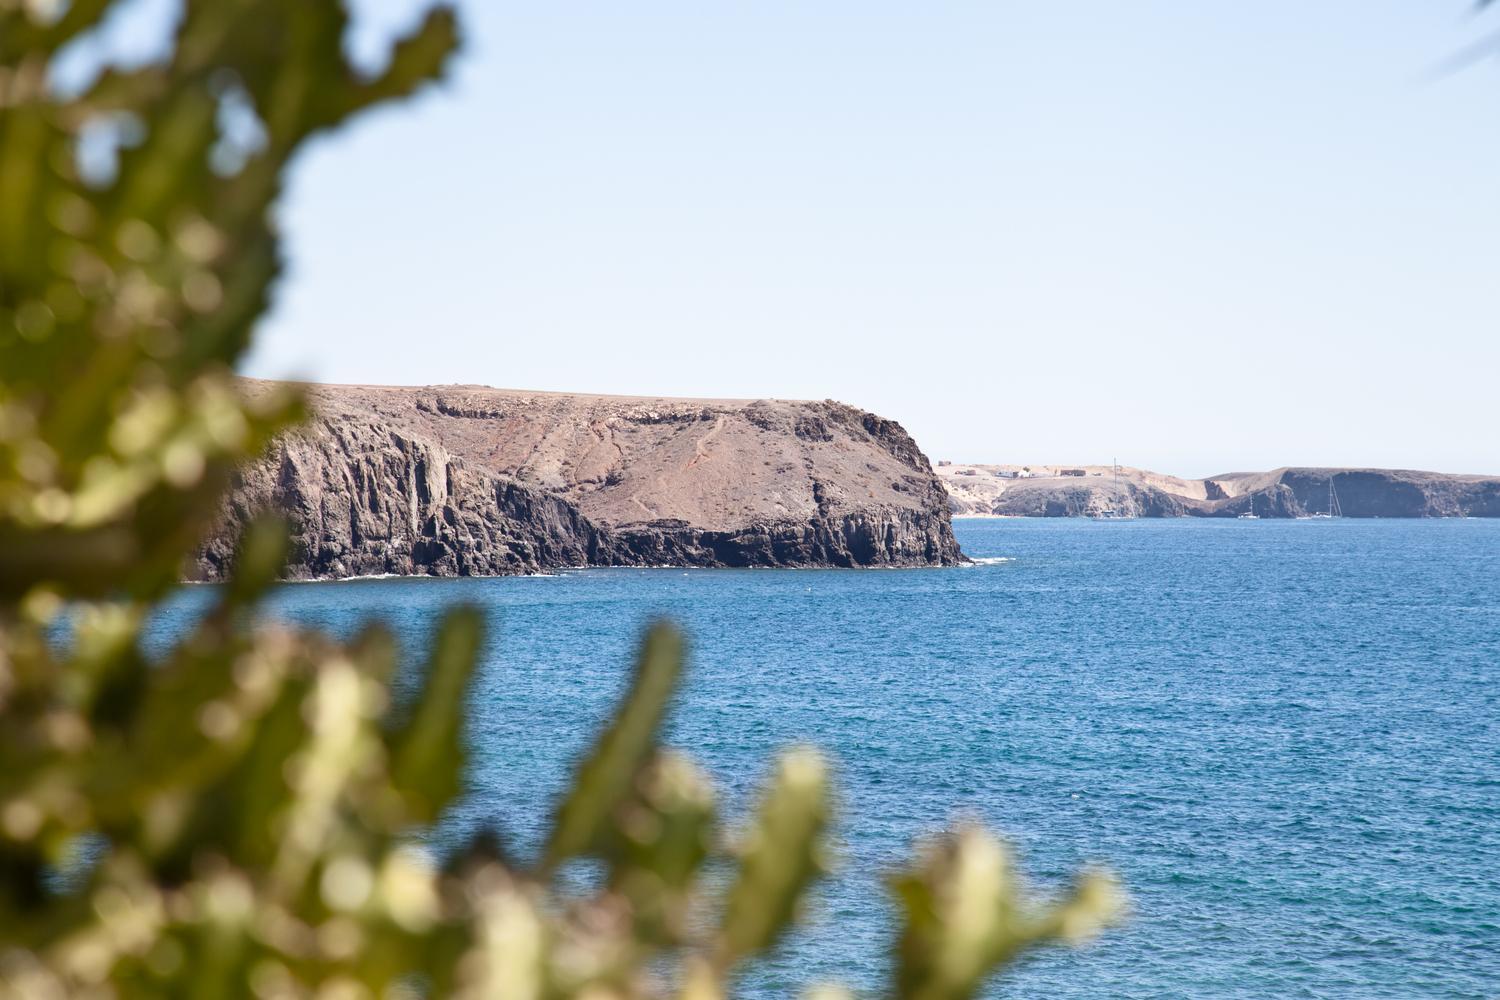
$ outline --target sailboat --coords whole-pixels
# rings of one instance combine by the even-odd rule
[[[1238,519],[1260,519],[1255,512],[1255,497],[1253,493],[1250,496],[1250,507],[1248,512],[1237,515]]]
[[[1093,520],[1133,520],[1135,515],[1123,511],[1117,510],[1112,507],[1097,509],[1092,515]],[[1112,496],[1118,499],[1119,491],[1119,479],[1120,467],[1116,458],[1113,464],[1114,488]]]
[[[1328,481],[1329,494],[1326,512],[1319,512],[1309,515],[1314,519],[1329,519],[1343,516],[1341,510],[1335,489],[1333,476],[1331,474]]]

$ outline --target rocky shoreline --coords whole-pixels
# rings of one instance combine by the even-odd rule
[[[1435,473],[1410,470],[1319,468],[1283,468],[1267,472],[1226,474],[1194,481],[1132,468],[941,464],[937,470],[950,498],[950,507],[957,516],[1093,517],[1208,517],[1233,518],[1252,513],[1259,518],[1298,518],[1329,515],[1360,518],[1500,517],[1500,477]]]
[[[897,423],[837,402],[686,400],[518,392],[477,387],[306,386],[316,417],[276,442],[265,458],[237,473],[217,528],[189,570],[195,580],[223,579],[243,525],[259,511],[280,511],[291,521],[293,547],[287,577],[301,580],[390,575],[489,576],[528,574],[581,566],[779,567],[890,567],[955,565],[965,560],[952,533],[946,494],[923,453]],[[246,381],[247,392],[267,392],[273,384]]]

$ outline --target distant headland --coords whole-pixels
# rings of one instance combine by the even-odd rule
[[[578,566],[791,567],[934,566],[964,562],[952,532],[947,497],[927,458],[898,423],[834,401],[676,399],[531,392],[472,386],[407,387],[312,385],[303,387],[315,414],[309,424],[277,440],[264,459],[238,472],[216,531],[199,553],[191,575],[211,581],[225,576],[240,529],[258,510],[280,511],[291,523],[294,547],[288,574],[300,580],[393,574],[451,576],[527,574]],[[249,393],[269,391],[276,383],[245,380]]]
[[[1115,517],[1398,518],[1449,517],[1500,517],[1500,476],[1458,475],[1409,470],[1291,467],[1264,472],[1238,472],[1197,479],[1184,479],[1140,469],[1116,466],[1054,466],[982,465],[939,462],[937,472],[949,494],[951,510],[958,516]]]

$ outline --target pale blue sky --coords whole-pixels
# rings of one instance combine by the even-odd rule
[[[478,2],[462,3],[470,41],[452,81],[405,107],[373,114],[301,159],[284,210],[291,267],[246,373],[357,382],[448,383],[633,394],[840,398],[902,421],[935,460],[1125,463],[1192,475],[1287,464],[1367,464],[1500,473],[1500,193],[1500,63],[1489,61],[1447,76],[1433,70],[1500,24],[1474,16],[1467,0],[1032,1]],[[355,49],[366,54],[426,5],[418,0],[365,0]]]

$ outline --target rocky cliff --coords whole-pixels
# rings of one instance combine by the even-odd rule
[[[281,510],[291,520],[295,546],[289,574],[302,579],[384,574],[504,575],[575,566],[668,565],[713,567],[949,565],[964,561],[952,533],[946,495],[923,453],[897,423],[837,402],[688,400],[532,393],[472,387],[311,386],[314,422],[277,442],[264,460],[241,471],[226,502],[220,528],[203,548],[192,571],[199,579],[219,579],[226,570],[241,526],[259,510]],[[247,382],[248,392],[268,391],[269,383]]]
[[[1500,477],[1446,474],[1405,470],[1315,468],[1284,468],[1262,473],[1232,473],[1199,480],[1187,480],[1133,468],[975,465],[943,464],[937,470],[950,496],[950,506],[958,515],[1015,516],[1235,517],[1252,512],[1262,518],[1292,518],[1335,513],[1347,517],[1500,517]]]

